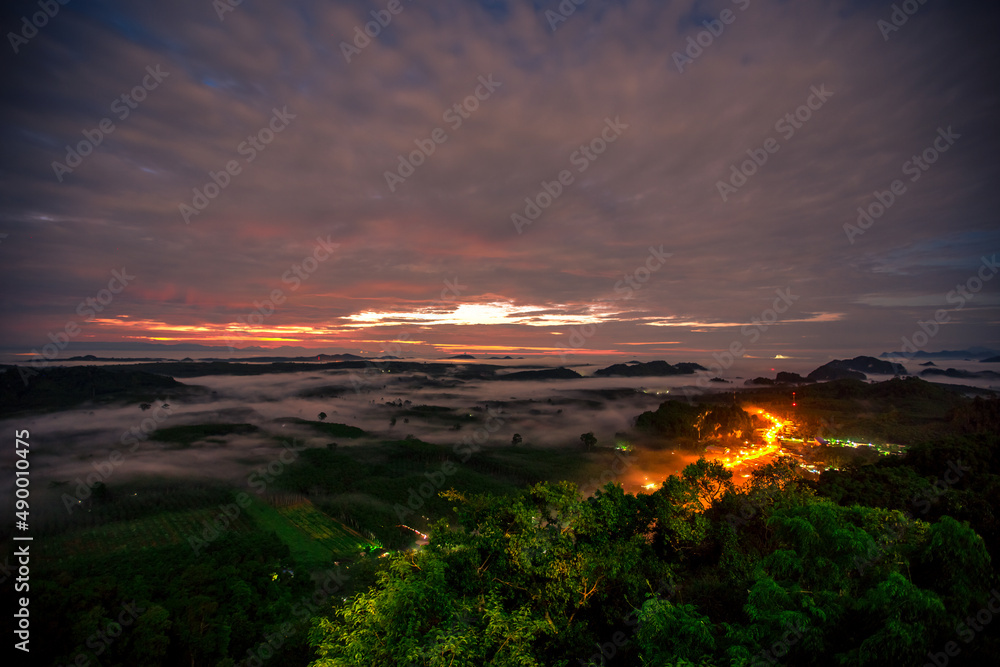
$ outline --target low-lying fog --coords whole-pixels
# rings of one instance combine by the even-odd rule
[[[464,381],[452,376],[431,377],[419,372],[396,373],[335,370],[308,371],[254,376],[206,376],[180,379],[184,384],[205,387],[211,392],[200,398],[156,401],[144,412],[136,404],[92,407],[0,421],[6,432],[29,429],[32,490],[35,497],[53,482],[76,482],[118,460],[107,483],[116,483],[138,475],[154,475],[187,479],[213,479],[243,483],[254,470],[275,461],[281,453],[280,436],[294,438],[299,446],[321,447],[336,441],[340,447],[363,447],[381,440],[414,437],[437,444],[455,444],[483,427],[488,419],[492,428],[483,447],[508,445],[516,432],[527,446],[580,448],[580,434],[593,431],[600,445],[611,446],[617,432],[626,431],[641,412],[654,409],[664,400],[705,391],[693,386],[700,375],[657,378],[585,378],[569,380],[525,381]],[[143,434],[157,428],[210,423],[251,423],[260,429],[254,433],[213,438],[188,447],[146,439]],[[664,451],[634,455],[627,472],[615,476],[631,491],[679,470],[696,458]],[[302,425],[275,423],[275,419],[291,417],[317,421],[320,412],[326,412],[326,422],[354,425],[370,434],[360,439],[329,437]],[[418,406],[442,406],[454,411],[443,418],[406,412]],[[7,498],[13,498],[13,474],[0,477],[0,488]],[[14,448],[6,447],[2,456],[5,470],[14,471]],[[932,377],[936,381],[986,386],[998,383]],[[742,387],[744,381],[734,378],[733,384],[708,383],[713,391]],[[989,368],[941,361],[939,367]],[[455,415],[466,415],[467,420],[455,431]],[[637,393],[605,391],[639,389]],[[909,365],[910,372],[919,372],[920,366]]]
[[[113,484],[138,475],[174,476],[184,479],[214,479],[242,483],[257,468],[275,461],[281,453],[280,437],[294,438],[297,446],[321,447],[335,441],[340,447],[364,447],[374,442],[411,436],[436,444],[453,444],[489,426],[489,438],[481,447],[509,445],[514,434],[520,434],[526,446],[580,448],[580,434],[593,431],[600,445],[612,445],[616,432],[627,430],[638,413],[654,408],[693,380],[691,376],[660,378],[584,378],[577,380],[520,381],[463,381],[448,377],[428,378],[426,374],[377,372],[366,377],[357,371],[326,370],[252,376],[206,376],[179,379],[185,384],[208,388],[207,398],[154,400],[150,409],[143,411],[137,404],[93,406],[1,421],[5,430],[29,430],[32,492],[35,497],[53,482],[69,482],[71,487],[97,470],[113,470],[106,483]],[[186,448],[174,442],[158,442],[143,435],[157,428],[211,423],[250,423],[260,428],[255,433],[211,438]],[[370,435],[359,439],[330,437],[305,426],[274,421],[287,416],[316,421],[320,412],[326,412],[326,422],[358,426]],[[445,418],[405,413],[416,406],[440,406],[453,410]],[[604,397],[597,390],[641,388],[647,393],[621,392],[622,397]],[[0,482],[3,493],[12,498],[13,475],[4,475]],[[4,448],[4,469],[13,470],[13,448]],[[457,414],[467,416],[458,431],[454,429]]]

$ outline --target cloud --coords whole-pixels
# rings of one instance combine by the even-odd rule
[[[756,0],[752,3],[588,3],[552,31],[540,4],[410,3],[348,63],[341,48],[370,17],[368,3],[243,4],[220,21],[209,3],[69,5],[4,67],[2,223],[7,344],[38,348],[74,314],[77,302],[97,292],[111,269],[130,266],[139,277],[78,340],[214,340],[277,289],[288,299],[250,336],[335,349],[383,338],[383,323],[412,326],[430,346],[469,343],[543,349],[575,323],[602,321],[601,348],[629,352],[647,331],[629,322],[672,322],[685,345],[711,352],[730,342],[708,330],[744,324],[766,307],[776,287],[803,294],[782,330],[761,341],[774,347],[883,346],[913,327],[873,311],[890,305],[863,295],[944,294],[977,263],[980,250],[996,248],[996,95],[985,76],[999,49],[986,28],[998,10],[928,4],[887,42],[876,26],[885,6],[844,2],[793,4]],[[842,228],[895,179],[905,179],[903,164],[932,145],[939,128],[951,126],[961,135],[852,246]],[[613,287],[660,244],[673,255],[626,304]],[[52,168],[105,117],[116,127],[60,184]],[[996,324],[970,310],[964,322],[941,334],[942,345],[997,342]],[[737,17],[680,73],[673,57],[728,7]],[[520,235],[510,220],[566,170],[574,178]],[[717,187],[770,138],[781,146],[724,202]],[[341,246],[293,291],[283,276],[311,253],[318,235]],[[233,161],[241,168],[188,225],[178,211]],[[113,105],[157,65],[170,74],[122,119]],[[801,108],[820,85],[834,93],[789,136],[780,121]],[[392,191],[385,177],[430,140],[435,149]],[[248,161],[251,138],[263,139],[277,108],[295,117]],[[615,118],[628,126],[592,160],[580,158]],[[448,303],[441,303],[446,280],[457,279],[467,288]],[[484,100],[483,86],[481,76],[499,82]]]

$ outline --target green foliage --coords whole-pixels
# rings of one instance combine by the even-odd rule
[[[695,422],[702,411],[700,407],[681,401],[670,400],[663,402],[655,412],[645,412],[638,416],[636,422],[636,429],[641,432],[649,434],[672,438],[696,438],[698,434],[695,426]]]
[[[961,433],[1000,433],[1000,398],[995,397],[988,399],[977,396],[971,402],[957,406],[948,413],[949,422]]]
[[[643,665],[658,665],[679,661],[707,661],[712,659],[716,646],[711,619],[698,613],[694,605],[675,605],[668,600],[652,598],[645,602],[638,616],[639,626],[637,633],[637,643],[641,652]]]
[[[655,412],[644,412],[636,419],[636,429],[641,433],[667,438],[683,440],[747,438],[758,425],[758,419],[744,411],[740,406],[731,404],[706,407],[673,400],[663,402]]]
[[[330,619],[317,621],[310,637],[320,656],[315,665],[407,664],[418,665],[479,664],[567,665],[600,663],[602,654],[620,665],[759,664],[781,659],[788,664],[913,664],[954,634],[952,615],[973,612],[984,603],[984,584],[994,577],[985,543],[970,527],[947,517],[930,524],[899,510],[840,505],[818,496],[799,480],[788,458],[758,469],[744,489],[734,489],[728,469],[703,459],[667,479],[655,493],[632,495],[611,484],[584,500],[571,484],[539,484],[520,495],[504,498],[447,492],[456,512],[456,527],[435,526],[427,549],[395,557],[376,587],[354,599]],[[680,586],[653,586],[677,576]]]
[[[632,611],[624,599],[640,599],[651,589],[650,582],[662,580],[670,571],[656,559],[643,536],[651,519],[638,499],[611,485],[584,501],[570,483],[542,484],[516,497],[465,496],[454,491],[445,495],[456,504],[458,530],[444,530],[444,523],[435,527],[430,545],[418,553],[395,556],[374,590],[359,596],[338,612],[339,622],[318,621],[310,638],[321,656],[315,665],[413,664],[418,665],[566,665],[580,646],[592,646],[613,632]]]
[[[1000,438],[991,419],[996,402],[956,400],[953,392],[902,379],[884,387],[849,382],[804,388],[798,401],[866,410],[890,432],[909,423],[911,408],[927,409],[926,422],[963,432],[940,438],[932,428],[903,455],[824,474],[818,483],[804,481],[788,458],[761,467],[738,489],[724,465],[700,459],[650,493],[630,494],[612,483],[583,498],[574,483],[542,481],[586,476],[607,467],[601,450],[498,447],[477,453],[443,475],[445,463],[459,464],[455,449],[413,439],[353,447],[306,449],[267,484],[316,501],[246,510],[197,557],[183,538],[219,513],[218,504],[232,502],[231,491],[208,485],[183,488],[157,482],[108,486],[72,511],[73,530],[55,526],[35,545],[32,611],[39,634],[52,639],[38,649],[39,664],[71,664],[81,651],[96,665],[235,664],[290,621],[290,634],[266,665],[437,665],[625,665],[865,665],[918,664],[956,638],[956,624],[984,607],[997,579]],[[721,401],[712,408],[668,402],[641,418],[649,432],[732,434],[747,426],[742,411]],[[349,581],[334,597],[316,591],[307,566],[330,562],[365,543],[370,530],[386,546],[407,550],[415,537],[398,522],[431,533],[428,546],[379,558],[354,556]],[[123,602],[134,599],[147,610],[98,658],[85,642],[117,616]],[[1000,649],[993,634],[981,633],[960,649],[968,664],[986,664]],[[207,433],[165,430],[184,443]],[[433,478],[434,494],[412,496]],[[418,504],[401,522],[396,507]],[[892,402],[899,410],[887,417],[877,411]]]

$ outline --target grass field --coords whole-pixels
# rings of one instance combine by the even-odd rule
[[[251,503],[229,525],[224,532],[274,532],[299,564],[308,569],[323,567],[335,560],[352,556],[380,545],[326,515],[306,500],[276,509],[250,493]],[[191,537],[202,539],[208,525],[216,521],[221,511],[218,505],[191,510],[163,512],[135,519],[115,521],[94,527],[77,529],[47,538],[41,543],[40,555],[43,560],[55,564],[74,557],[94,553],[108,554],[188,543]]]
[[[187,542],[189,536],[201,537],[205,529],[205,522],[212,523],[219,516],[220,510],[217,506],[202,509],[174,512],[166,512],[133,520],[119,521],[87,529],[77,530],[42,541],[42,557],[57,562],[77,555],[91,553],[112,553],[120,551],[158,547]],[[242,531],[253,531],[254,525],[242,514],[232,522],[227,530]]]
[[[381,546],[355,531],[332,519],[318,509],[308,500],[303,501],[286,507],[278,508],[278,512],[302,531],[312,540],[327,547],[335,555],[350,555],[369,548]]]
[[[331,519],[317,509],[308,501],[278,509],[253,496],[252,502],[245,511],[261,530],[272,531],[287,545],[296,561],[307,568],[326,566],[334,559],[353,555],[374,545],[368,540]]]

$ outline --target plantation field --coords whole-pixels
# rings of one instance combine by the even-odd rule
[[[302,531],[313,541],[326,546],[335,556],[347,556],[379,545],[346,526],[332,519],[318,509],[307,499],[302,502],[279,508],[278,512]]]
[[[359,535],[349,533],[347,527],[342,527],[315,508],[307,501],[292,507],[277,509],[255,497],[245,511],[261,530],[275,532],[281,541],[288,546],[295,560],[308,569],[328,566],[335,558],[349,556],[368,548],[370,542]]]
[[[119,521],[47,538],[39,543],[42,558],[57,563],[67,558],[90,553],[111,553],[119,551],[158,547],[187,542],[189,535],[201,538],[205,528],[205,523],[212,524],[220,514],[218,506],[194,510],[162,513],[133,520]],[[230,523],[228,531],[253,531],[255,526],[243,514]]]

